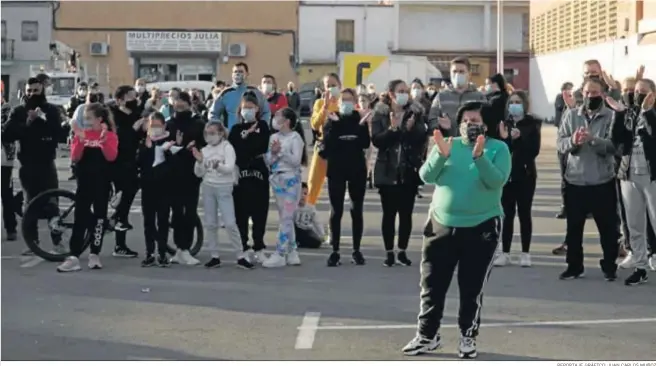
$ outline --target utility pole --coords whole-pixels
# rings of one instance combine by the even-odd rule
[[[497,72],[503,75],[504,73],[504,43],[503,4],[503,0],[497,0]]]

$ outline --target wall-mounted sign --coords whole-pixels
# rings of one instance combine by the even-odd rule
[[[127,51],[147,52],[221,52],[222,38],[220,32],[192,32],[178,31],[170,32],[148,31],[130,31],[126,33],[126,47]]]

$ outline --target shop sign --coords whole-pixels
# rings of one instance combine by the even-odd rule
[[[222,47],[221,36],[221,32],[197,32],[175,31],[171,32],[149,31],[130,31],[126,33],[126,47],[127,51],[147,52],[220,52]]]

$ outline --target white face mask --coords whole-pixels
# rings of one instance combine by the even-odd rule
[[[270,94],[274,89],[272,84],[270,84],[266,83],[261,85],[262,92],[265,94]]]
[[[205,141],[210,145],[217,145],[221,140],[221,136],[220,136],[217,134],[207,134],[205,137]]]
[[[423,89],[417,88],[413,88],[411,91],[411,95],[413,99],[415,99],[421,96],[422,90]]]
[[[164,127],[150,127],[149,130],[149,135],[155,137],[161,136],[165,131]]]
[[[280,118],[276,117],[277,118],[273,118],[272,123],[272,128],[277,131],[278,131],[281,129],[282,125]]]
[[[146,90],[145,86],[139,85],[137,85],[135,89],[136,89],[137,93],[142,93]]]

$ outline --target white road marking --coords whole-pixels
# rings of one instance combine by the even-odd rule
[[[31,259],[26,262],[21,264],[20,267],[21,268],[29,268],[34,267],[39,264],[44,262],[45,260],[39,257],[34,257],[36,258]]]
[[[302,322],[301,327],[298,328],[299,330],[296,340],[295,349],[299,350],[304,349],[312,349],[315,338],[316,333],[319,327],[319,322],[321,314],[318,312],[306,312],[303,318]]]
[[[603,325],[620,324],[643,323],[652,323],[656,322],[656,318],[625,318],[623,319],[606,319],[584,320],[548,321],[518,322],[494,323],[481,323],[481,327],[492,328],[517,327],[530,327],[553,326],[584,325]],[[328,325],[313,327],[314,331],[323,330],[370,330],[393,329],[416,329],[417,324],[381,324],[379,325]],[[449,329],[458,327],[458,324],[445,324],[440,327]],[[301,325],[299,331],[303,330]]]

